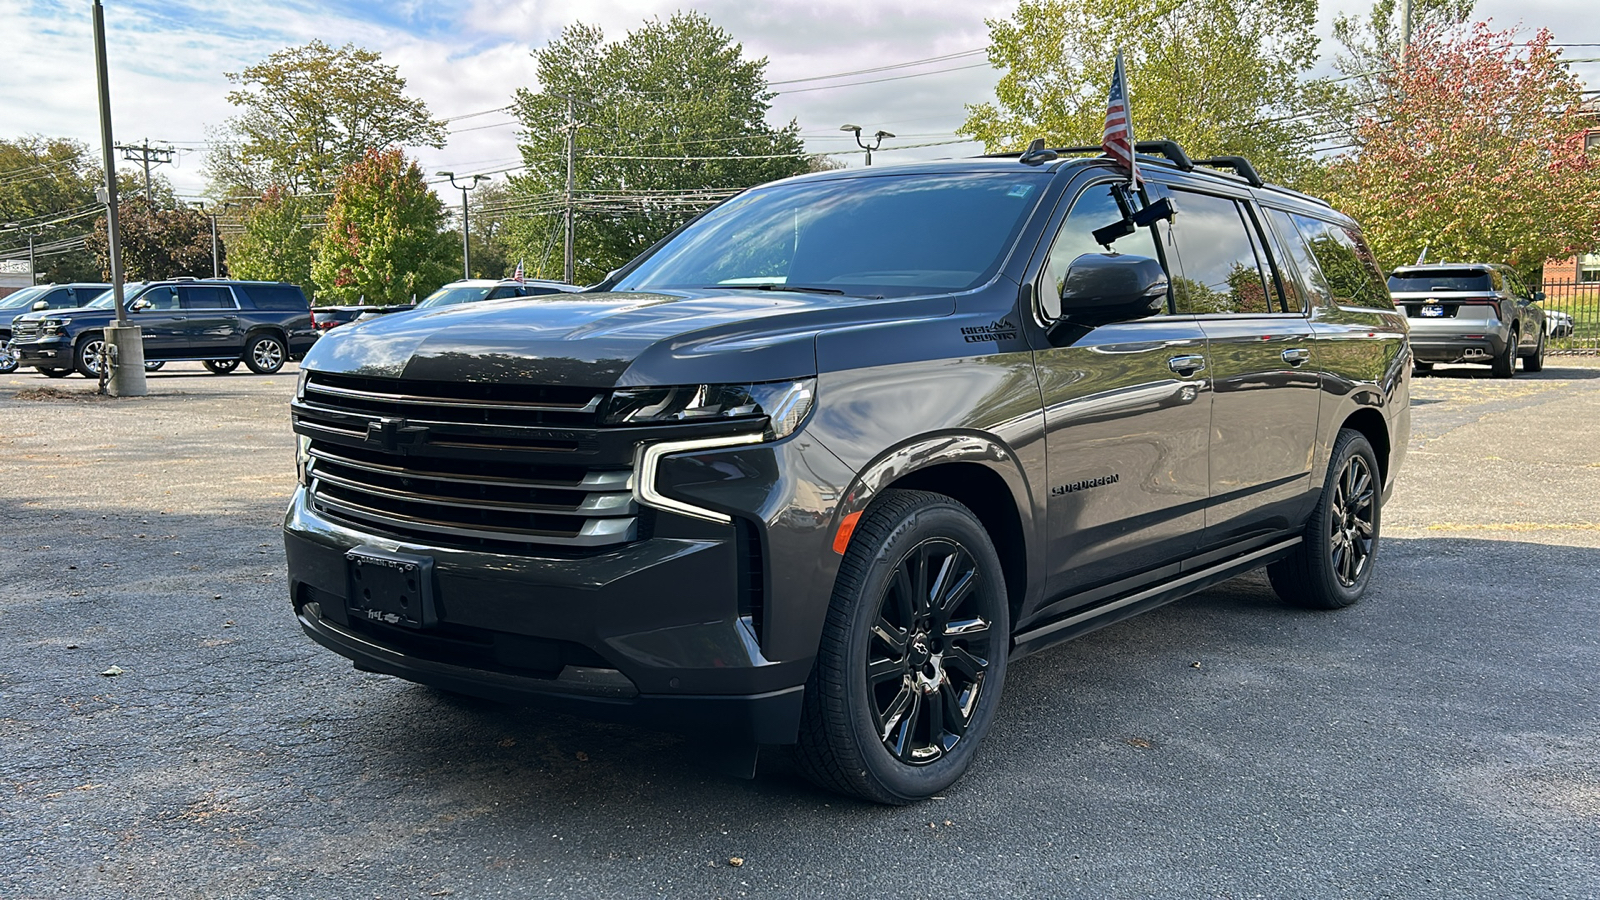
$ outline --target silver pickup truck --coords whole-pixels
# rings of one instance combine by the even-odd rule
[[[1517,358],[1522,358],[1524,372],[1542,371],[1546,342],[1545,311],[1537,305],[1545,298],[1542,292],[1530,292],[1520,277],[1506,265],[1475,263],[1440,263],[1396,268],[1387,281],[1397,308],[1404,312],[1410,325],[1411,343],[1417,370],[1427,371],[1436,363],[1478,363],[1491,365],[1496,377],[1513,377]]]

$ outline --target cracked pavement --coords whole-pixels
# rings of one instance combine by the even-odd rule
[[[995,729],[969,775],[944,797],[902,810],[869,806],[812,789],[779,757],[765,756],[756,781],[725,778],[693,741],[451,696],[354,669],[301,635],[288,605],[279,521],[295,477],[286,408],[296,375],[216,377],[182,363],[150,377],[151,396],[142,400],[14,399],[19,389],[89,390],[84,380],[0,375],[0,897],[913,897],[1600,897],[1600,525],[1600,360],[1553,357],[1545,373],[1501,381],[1474,367],[1446,367],[1414,384],[1414,432],[1368,599],[1344,612],[1311,613],[1283,608],[1254,574],[1016,663]]]

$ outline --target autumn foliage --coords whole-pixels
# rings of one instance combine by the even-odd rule
[[[1355,153],[1337,159],[1328,170],[1326,192],[1334,204],[1360,220],[1383,265],[1413,263],[1426,244],[1430,260],[1505,262],[1527,273],[1537,270],[1544,260],[1592,250],[1600,241],[1600,159],[1585,154],[1583,129],[1600,126],[1581,106],[1582,85],[1561,62],[1550,32],[1542,29],[1523,42],[1514,31],[1495,31],[1482,22],[1456,28],[1425,30],[1413,44],[1403,69],[1395,58],[1382,79],[1390,97],[1357,123]]]
[[[426,186],[420,168],[397,148],[368,151],[361,160],[346,167],[337,182],[324,229],[318,241],[311,275],[318,286],[319,298],[337,302],[402,303],[427,295],[451,278],[455,254],[452,237],[441,233],[444,217],[441,201]]]

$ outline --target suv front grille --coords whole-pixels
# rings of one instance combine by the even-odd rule
[[[34,337],[40,333],[40,323],[36,321],[22,321],[13,323],[12,330],[13,338],[30,337]]]
[[[553,547],[604,548],[640,538],[640,513],[631,491],[631,442],[598,442],[595,437],[603,391],[585,388],[409,382],[309,372],[303,398],[293,406],[296,433],[309,438],[307,475],[312,508],[359,529],[435,545],[506,552],[543,552]]]

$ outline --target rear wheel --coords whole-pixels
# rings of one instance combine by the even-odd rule
[[[249,341],[244,358],[245,363],[252,372],[265,375],[274,374],[282,368],[287,359],[287,350],[281,339],[273,335],[260,335]]]
[[[1545,332],[1541,330],[1536,349],[1531,355],[1523,357],[1523,371],[1528,372],[1542,372],[1546,346],[1546,337]]]
[[[965,771],[991,724],[1002,693],[1009,640],[1009,607],[999,560],[985,528],[965,506],[943,495],[917,491],[888,490],[864,515],[841,565],[815,666],[808,680],[797,757],[801,772],[821,786],[885,804],[906,804],[932,796],[955,782]]]
[[[1378,547],[1381,518],[1381,484],[1376,456],[1368,439],[1358,431],[1342,428],[1335,443],[1323,491],[1307,525],[1304,540],[1291,556],[1267,566],[1267,575],[1276,593],[1287,603],[1308,608],[1333,609],[1351,605],[1361,598],[1369,581]]]
[[[1492,369],[1495,377],[1504,378],[1514,377],[1520,336],[1517,330],[1513,328],[1503,351],[1492,360]]]
[[[236,359],[230,360],[207,360],[202,364],[212,373],[218,375],[225,375],[234,371],[238,366],[240,361]]]

